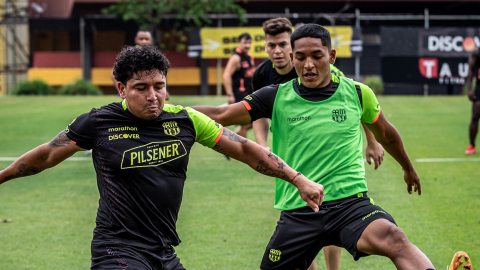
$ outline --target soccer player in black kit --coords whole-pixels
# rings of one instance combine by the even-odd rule
[[[236,102],[240,102],[243,98],[252,93],[252,77],[255,70],[253,56],[248,52],[250,51],[252,39],[249,33],[242,33],[238,38],[238,46],[228,61],[223,76],[225,90],[228,98],[228,103],[232,104]],[[246,137],[248,130],[252,128],[252,124],[248,123],[239,126],[234,132],[241,136]]]
[[[57,165],[78,151],[93,149],[93,158],[100,198],[91,248],[92,269],[128,269],[185,270],[172,248],[180,243],[176,230],[176,223],[182,197],[191,147],[197,142],[218,152],[239,160],[261,173],[283,179],[296,186],[306,203],[317,212],[324,196],[323,186],[309,180],[300,173],[293,170],[278,157],[264,148],[226,129],[203,114],[191,109],[165,103],[166,88],[165,77],[170,66],[168,61],[158,49],[148,46],[126,47],[117,57],[114,70],[122,102],[116,102],[80,115],[50,142],[41,145],[23,155],[0,173],[0,184],[15,178],[32,175]]]

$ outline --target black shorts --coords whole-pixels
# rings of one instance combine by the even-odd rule
[[[124,269],[133,270],[185,270],[179,259],[175,253],[173,247],[163,249],[151,250],[121,243],[108,239],[109,240],[101,239],[102,240],[93,239],[91,247],[92,262],[91,269],[98,270],[120,270]]]
[[[480,101],[480,87],[476,87],[475,92],[474,92],[477,99],[476,101]],[[480,83],[480,80],[477,80],[477,83]]]
[[[345,248],[354,258],[355,260],[368,255],[357,250],[357,242],[366,227],[372,222],[377,219],[386,219],[396,224],[392,216],[378,206],[374,205],[373,201],[364,193],[360,193],[359,195],[341,200],[326,202],[320,206],[320,210],[316,213],[309,207],[282,212],[274,233],[265,251],[260,268],[264,270],[283,269],[307,269],[322,248],[326,246],[333,245]]]

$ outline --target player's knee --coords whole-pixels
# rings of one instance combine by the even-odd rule
[[[395,255],[399,253],[403,253],[407,250],[410,245],[410,243],[406,235],[402,229],[398,227],[392,226],[389,230],[387,238],[388,240],[388,246],[391,247],[390,250],[391,255]]]

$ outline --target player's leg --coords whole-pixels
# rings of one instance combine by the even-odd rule
[[[341,248],[336,246],[327,246],[323,248],[324,252],[326,267],[327,270],[339,270],[340,265],[341,253]]]
[[[478,132],[478,123],[480,119],[480,100],[479,100],[472,102],[472,113],[471,120],[469,126],[469,136],[470,144],[466,151],[465,150],[465,154],[469,155],[474,154],[476,153],[475,144],[476,137]]]
[[[391,259],[397,269],[419,269],[434,269],[433,265],[424,253],[419,250],[416,246],[409,242],[409,241],[403,230],[388,220],[384,219],[376,219],[368,225],[361,235],[357,243],[357,247],[358,251],[368,254],[385,256]]]
[[[306,207],[289,211],[283,211],[278,222],[274,233],[265,251],[261,264],[260,269],[276,270],[293,269],[305,270],[309,267],[316,256],[324,245],[327,237],[322,235],[325,233],[323,225],[323,215],[325,211],[320,210],[317,214]]]
[[[314,259],[311,264],[308,268],[307,270],[317,270],[316,259]]]

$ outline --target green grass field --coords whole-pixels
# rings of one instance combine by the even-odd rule
[[[444,270],[456,251],[463,250],[471,256],[474,265],[478,267],[480,260],[480,156],[466,157],[463,153],[468,143],[467,131],[471,105],[465,96],[445,97],[392,97],[380,96],[379,101],[387,117],[397,128],[402,136],[408,152],[422,180],[422,196],[407,194],[400,166],[389,156],[377,171],[367,165],[367,178],[371,197],[394,217],[411,241],[425,253],[439,270]],[[247,166],[237,161],[229,161],[214,151],[198,145],[192,150],[182,207],[177,225],[182,242],[175,250],[188,270],[258,269],[261,258],[279,217],[279,211],[272,208],[274,192],[273,179],[256,173]],[[12,219],[10,223],[0,223],[0,270],[51,269],[88,269],[90,265],[90,245],[99,198],[92,161],[65,161],[56,167],[31,177],[13,180],[0,186],[0,219]],[[0,157],[17,157],[38,145],[49,141],[78,115],[96,107],[119,99],[115,96],[89,97],[0,97]],[[366,257],[355,263],[349,253],[343,250],[341,269],[396,269],[388,259],[376,256]],[[171,102],[185,105],[206,104],[218,105],[225,102],[226,97],[190,97],[172,96]],[[425,158],[467,158],[466,162],[419,162],[414,160]],[[319,255],[317,261],[319,269],[325,269],[323,255]],[[12,161],[0,161],[0,169],[7,167]],[[77,157],[85,157],[84,153],[77,153]]]

